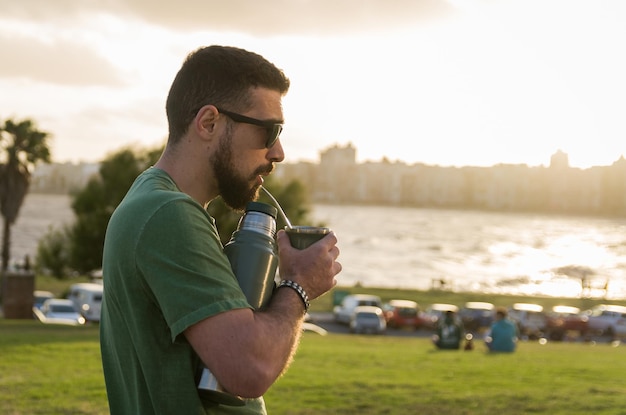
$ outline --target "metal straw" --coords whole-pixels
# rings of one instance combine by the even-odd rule
[[[278,202],[272,195],[265,187],[261,186],[261,188],[265,193],[273,202],[277,208],[280,215],[290,230],[292,228],[292,226],[284,211]]]

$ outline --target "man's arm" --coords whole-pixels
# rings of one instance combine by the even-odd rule
[[[265,392],[287,368],[296,350],[301,334],[304,315],[304,305],[298,293],[290,287],[284,287],[275,292],[268,306],[263,311],[255,311],[248,309],[239,309],[225,312],[203,320],[187,329],[185,336],[206,365],[224,388],[231,393],[246,398],[262,396]],[[287,235],[281,230],[277,236],[280,259],[280,278],[291,280],[302,286],[311,301],[328,291],[336,284],[335,276],[340,272],[341,266],[336,260],[339,254],[336,244],[337,240],[334,234],[330,234],[306,250],[297,250],[291,247]]]

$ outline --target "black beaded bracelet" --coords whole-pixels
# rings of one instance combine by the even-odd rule
[[[297,283],[293,281],[289,280],[282,280],[278,286],[278,288],[287,287],[291,288],[296,291],[299,295],[304,305],[305,313],[309,310],[310,304],[308,296],[303,288]]]

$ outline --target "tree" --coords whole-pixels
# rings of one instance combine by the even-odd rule
[[[50,162],[50,151],[48,141],[49,133],[38,130],[34,122],[27,119],[18,122],[8,119],[0,127],[0,149],[3,160],[0,166],[0,212],[3,218],[3,229],[1,263],[1,270],[6,272],[10,258],[11,236],[11,226],[15,223],[24,200],[30,186],[31,172],[37,162]]]
[[[57,279],[63,279],[68,275],[67,270],[69,262],[69,250],[67,249],[70,229],[66,226],[60,230],[55,228],[51,228],[38,243],[36,263],[36,271],[49,273]]]
[[[39,241],[36,261],[38,269],[45,270],[60,279],[64,278],[68,271],[76,271],[84,274],[101,268],[104,240],[107,224],[114,210],[121,201],[137,176],[146,168],[155,163],[163,148],[144,151],[135,151],[129,148],[124,148],[104,159],[101,163],[98,175],[91,178],[83,188],[72,193],[72,202],[71,206],[76,218],[74,222],[61,230],[52,229]]]
[[[161,149],[149,151],[135,152],[129,148],[114,153],[102,162],[99,171],[99,175],[92,178],[83,189],[73,194],[72,208],[76,216],[76,220],[69,230],[69,264],[71,268],[81,273],[85,273],[101,268],[105,233],[108,222],[114,210],[121,201],[137,176],[149,166],[154,164],[161,153]]]
[[[139,154],[129,149],[124,149],[103,160],[99,171],[99,175],[91,179],[84,188],[73,194],[72,208],[76,217],[76,221],[63,231],[52,230],[39,242],[37,261],[38,267],[46,269],[60,278],[69,269],[82,273],[86,273],[100,268],[102,263],[102,252],[107,224],[114,210],[121,201],[135,179],[144,169],[155,163],[163,149],[157,149]],[[283,186],[270,177],[265,185],[280,202],[293,224],[308,224],[306,217],[310,211],[306,188],[299,182],[293,181]],[[208,211],[215,218],[222,243],[226,243],[237,226],[241,214],[233,211],[223,203],[221,197],[210,203]],[[259,201],[272,204],[263,193]],[[279,217],[276,224],[279,229],[285,225]]]

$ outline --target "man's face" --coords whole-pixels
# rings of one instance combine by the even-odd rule
[[[234,158],[232,125],[229,125],[220,141],[218,151],[212,154],[210,161],[213,167],[215,177],[217,180],[219,193],[227,205],[236,210],[244,210],[247,203],[257,199],[260,185],[257,182],[257,177],[262,174],[269,174],[273,168],[271,164],[257,167],[249,173],[243,172],[237,169]]]
[[[211,154],[209,161],[212,166],[219,193],[227,205],[236,210],[245,210],[247,203],[258,198],[259,189],[263,181],[262,177],[271,173],[275,162],[281,162],[284,158],[283,149],[279,139],[269,148],[265,147],[269,136],[267,129],[247,122],[233,119],[233,114],[229,115],[225,113],[220,115],[226,123],[223,134],[219,139],[216,151]],[[281,105],[281,96],[279,92],[263,88],[251,88],[249,98],[252,103],[251,109],[239,115],[258,120],[271,120],[275,122],[282,122],[283,117]]]

